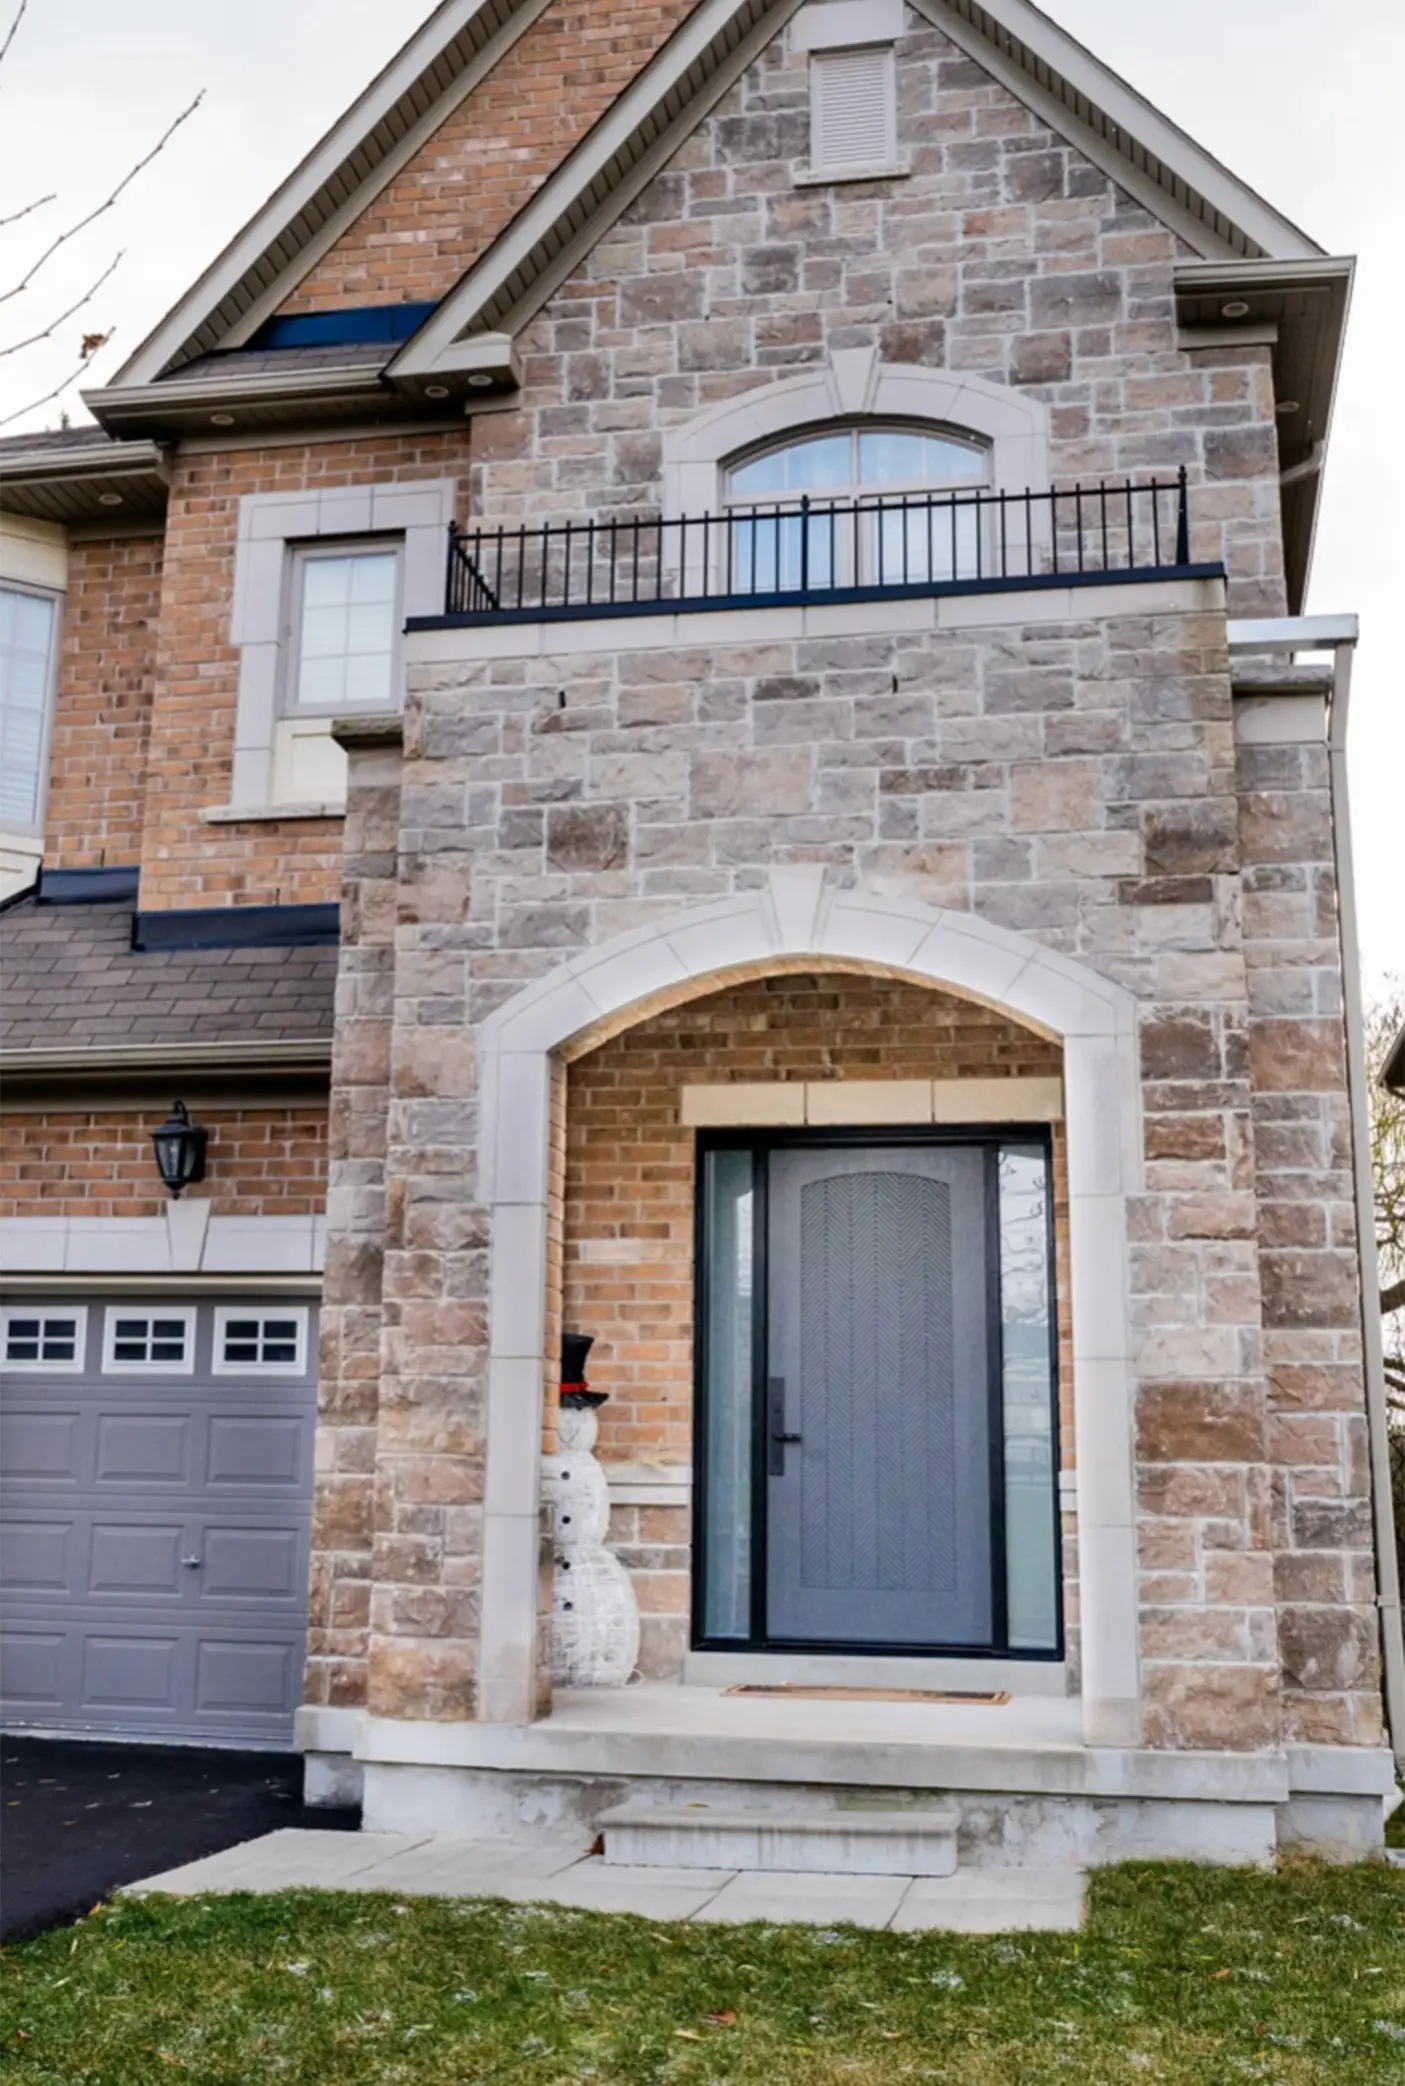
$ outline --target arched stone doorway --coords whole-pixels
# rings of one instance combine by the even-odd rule
[[[1067,1128],[1070,1336],[1078,1459],[1079,1586],[1085,1739],[1094,1744],[1136,1744],[1139,1732],[1132,1468],[1132,1394],[1127,1317],[1126,1199],[1138,1186],[1140,1160],[1134,1003],[1116,984],[1015,934],[905,899],[828,888],[819,868],[775,871],[760,890],[702,907],[591,950],[509,1000],[481,1030],[482,1198],[491,1212],[490,1364],[482,1610],[481,1713],[489,1721],[526,1722],[538,1698],[539,1462],[543,1383],[553,1330],[548,1300],[554,1137],[564,1104],[563,1062],[672,1005],[765,974],[862,972],[925,984],[996,1010],[1062,1050]]]

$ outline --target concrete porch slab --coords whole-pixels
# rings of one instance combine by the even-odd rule
[[[577,1844],[464,1839],[387,1833],[346,1834],[283,1830],[128,1887],[127,1895],[165,1894],[182,1896],[311,1888],[537,1903],[672,1921],[795,1923],[827,1927],[846,1924],[906,1931],[943,1928],[964,1933],[1075,1929],[1082,1917],[1084,1877],[1078,1870],[961,1874],[947,1879],[689,1870],[606,1864]]]
[[[368,1768],[443,1768],[555,1777],[814,1785],[1249,1804],[1281,1803],[1290,1787],[1286,1753],[1184,1753],[1086,1745],[1078,1699],[1016,1698],[1002,1706],[738,1697],[710,1688],[645,1682],[614,1690],[558,1689],[549,1716],[530,1724],[412,1722],[368,1717],[356,1736],[356,1757]]]

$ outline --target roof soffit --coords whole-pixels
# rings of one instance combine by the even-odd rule
[[[149,383],[212,350],[241,346],[432,134],[543,13],[551,0],[445,0],[117,373],[115,388]]]

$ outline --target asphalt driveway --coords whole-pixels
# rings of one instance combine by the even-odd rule
[[[0,1939],[19,1940],[81,1916],[116,1888],[283,1827],[356,1830],[360,1814],[354,1810],[308,1810],[301,1801],[302,1761],[292,1754],[0,1738]]]

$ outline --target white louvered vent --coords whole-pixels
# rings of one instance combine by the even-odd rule
[[[894,53],[891,46],[816,52],[811,57],[811,165],[815,171],[890,164],[896,157],[896,89]]]

